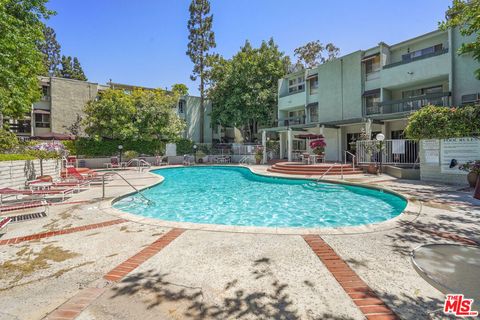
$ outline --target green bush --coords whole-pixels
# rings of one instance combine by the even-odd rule
[[[63,142],[70,154],[89,156],[111,156],[119,154],[118,146],[122,145],[124,150],[129,150],[134,151],[140,154],[152,155],[163,154],[165,149],[165,142],[156,140],[157,141],[136,141],[114,140],[98,140],[85,138],[81,138],[74,141],[65,141]]]
[[[194,145],[193,141],[192,141],[188,139],[181,139],[177,141],[176,142],[176,149],[177,155],[192,154],[193,154],[193,145]]]
[[[19,142],[18,139],[15,134],[4,129],[0,129],[0,152],[10,151],[10,152],[19,146]]]
[[[439,139],[459,137],[479,136],[480,132],[480,107],[476,106],[467,106],[458,108],[454,108],[430,106],[426,106],[417,111],[410,116],[405,131],[407,138],[412,139]]]
[[[36,158],[31,155],[27,154],[0,154],[0,161],[6,161],[25,160],[33,160]]]
[[[125,159],[130,160],[138,157],[138,152],[132,150],[128,150],[124,152]]]

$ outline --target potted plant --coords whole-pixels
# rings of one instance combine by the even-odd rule
[[[255,160],[257,165],[260,164],[263,159],[263,149],[261,147],[257,147],[255,151]]]
[[[312,148],[312,152],[317,155],[317,159],[320,158],[324,158],[325,154],[325,151],[326,143],[323,137],[319,139],[310,141],[310,147]]]
[[[463,171],[467,171],[468,172],[467,176],[467,180],[469,184],[470,187],[475,187],[476,183],[480,176],[480,160],[476,160],[474,161],[470,161],[466,163],[459,166],[459,169]]]
[[[198,150],[200,151],[197,151],[196,156],[198,164],[199,163],[204,163],[206,155],[202,150]]]
[[[379,161],[378,156],[382,149],[380,141],[372,140],[364,144],[364,148],[365,152],[370,158],[371,162],[369,164],[367,168],[367,173],[372,174],[378,174],[379,170],[378,159]]]

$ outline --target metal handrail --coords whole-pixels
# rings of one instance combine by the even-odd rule
[[[153,202],[153,201],[144,196],[142,192],[139,190],[121,175],[118,172],[114,171],[106,171],[102,176],[102,199],[106,198],[105,197],[105,177],[108,175],[117,175],[131,187],[147,201],[147,203],[149,203]]]
[[[327,169],[328,170],[324,172],[321,177],[316,180],[318,181],[322,180],[325,175],[336,165],[338,164],[336,163],[333,164]]]
[[[141,164],[145,164],[145,167],[151,168],[151,164],[146,161],[142,159],[135,158],[130,160],[129,160],[126,165],[127,167],[131,165],[132,163],[136,162],[137,166],[137,168],[140,172],[140,168],[143,167]]]
[[[345,151],[345,155],[344,153],[345,159],[345,164],[347,164],[347,154],[348,154],[352,156],[352,166],[354,170],[355,168],[355,163],[356,155],[346,150]]]

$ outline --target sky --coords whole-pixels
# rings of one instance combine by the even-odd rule
[[[188,41],[187,23],[189,16],[189,0],[50,0],[48,7],[58,13],[45,23],[55,29],[63,54],[78,57],[89,81],[104,84],[110,81],[149,87],[169,88],[176,83],[185,83],[189,88],[189,94],[198,95],[198,82],[189,80],[193,65],[185,53]],[[370,0],[366,1],[350,0],[337,1],[317,0],[211,0],[211,9],[217,46],[212,50],[227,58],[235,54],[247,39],[255,46],[272,37],[285,54],[292,56],[294,49],[312,40],[319,40],[323,43],[333,42],[340,50],[340,55],[375,46],[381,41],[392,44],[435,30],[452,0]]]

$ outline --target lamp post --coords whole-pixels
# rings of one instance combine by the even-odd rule
[[[196,163],[196,152],[198,147],[195,143],[195,145],[193,145],[194,153],[194,163]]]
[[[382,147],[385,136],[381,133],[380,133],[376,135],[376,140],[379,141],[380,145],[380,174],[384,173],[383,172],[382,167],[383,155],[383,151]]]
[[[122,159],[122,155],[123,145],[118,145],[119,155],[119,164],[121,168]]]

